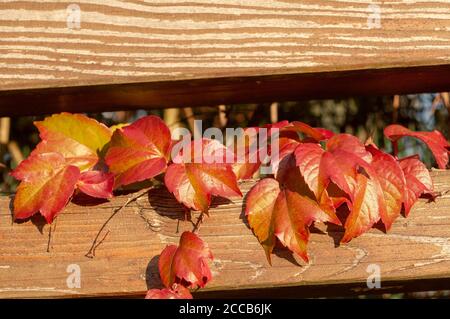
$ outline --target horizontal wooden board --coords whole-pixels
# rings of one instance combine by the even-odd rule
[[[327,0],[275,0],[253,1],[223,0],[180,0],[116,1],[82,0],[73,2],[79,6],[79,29],[71,2],[54,0],[30,1],[3,0],[0,7],[0,114],[20,115],[57,112],[61,110],[100,111],[133,108],[173,107],[228,103],[328,97],[337,91],[326,74],[342,71],[335,81],[344,82],[340,95],[369,93],[382,94],[450,90],[449,81],[443,70],[428,67],[450,65],[450,0],[417,1]],[[396,68],[416,70],[395,78],[389,70]],[[375,79],[368,76],[367,70],[382,70]],[[200,85],[205,85],[205,95],[196,93],[202,89]],[[27,94],[20,90],[41,89]],[[92,95],[83,104],[86,92]],[[190,80],[201,80],[190,87]],[[268,84],[275,89],[267,91]],[[130,92],[136,93],[130,100]],[[85,87],[100,85],[92,89]]]
[[[281,249],[274,255],[272,268],[268,265],[263,250],[243,220],[241,199],[216,201],[209,216],[200,229],[200,235],[210,246],[215,257],[211,265],[214,277],[207,287],[196,293],[197,297],[240,296],[252,296],[279,297],[287,294],[291,297],[356,294],[411,289],[450,289],[450,171],[432,171],[436,190],[443,194],[433,203],[423,199],[418,202],[407,219],[399,218],[387,235],[376,228],[345,245],[336,245],[342,233],[341,228],[318,224],[312,233],[309,253],[311,261],[308,265]],[[131,195],[121,196],[109,202],[88,206],[82,200],[70,204],[51,226],[43,224],[42,219],[37,218],[21,223],[12,223],[9,197],[0,197],[0,297],[74,297],[97,296],[144,296],[146,289],[161,286],[157,271],[157,257],[166,244],[176,243],[182,231],[192,229],[192,223],[183,219],[183,210],[165,190],[151,190],[149,196],[144,196],[111,218],[114,208],[120,207]],[[381,290],[370,291],[366,285],[367,267],[372,264],[379,265],[381,272]],[[81,289],[67,287],[68,268],[78,264],[81,271]],[[98,234],[98,244],[93,258],[85,257]],[[240,184],[244,194],[253,184],[252,180]]]

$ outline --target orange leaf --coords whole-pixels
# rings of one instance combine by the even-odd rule
[[[354,198],[349,208],[350,212],[345,224],[345,232],[341,242],[344,243],[349,242],[351,239],[360,235],[372,227],[380,218],[379,210],[378,189],[374,180],[371,179],[362,174],[358,174],[356,178],[356,184]]]
[[[413,156],[400,160],[399,164],[404,174],[406,182],[405,185],[405,189],[403,193],[403,202],[405,209],[405,216],[408,216],[411,209],[421,194],[433,191],[433,183],[431,177],[427,168],[418,158]]]
[[[105,160],[111,171],[115,176],[115,187],[117,187],[149,179],[161,173],[165,170],[169,156],[171,141],[170,131],[161,119],[155,116],[148,116],[138,120],[132,124],[115,130],[112,137],[110,146],[106,155]]]
[[[207,212],[210,202],[212,196],[230,197],[242,195],[237,184],[237,180],[231,165],[223,163],[225,155],[227,151],[226,147],[216,141],[204,139],[192,142],[191,147],[194,148],[199,144],[203,144],[203,154],[197,154],[193,151],[186,157],[182,150],[173,160],[178,162],[183,159],[189,162],[185,163],[174,163],[169,166],[165,175],[165,184],[168,189],[176,198],[179,202],[192,209]],[[214,160],[223,161],[220,163],[214,163]]]
[[[321,128],[314,128],[305,123],[297,121],[293,121],[288,125],[281,129],[281,136],[286,132],[294,132],[303,134],[308,138],[304,138],[303,141],[308,142],[313,141],[317,142],[321,141],[326,140],[334,136],[334,133],[328,130]]]
[[[66,205],[73,193],[80,174],[79,168],[75,166],[67,164],[63,156],[58,153],[44,153],[32,155],[21,163],[11,174],[17,179],[22,181],[17,189],[17,192],[14,199],[14,215],[15,219],[24,219],[29,217],[39,211],[44,216],[48,223],[52,222],[54,218]]]
[[[167,246],[162,252],[159,259],[158,266],[162,282],[168,289],[175,284],[185,283],[188,287],[196,288],[197,287],[204,287],[208,281],[210,281],[212,277],[208,264],[208,260],[213,260],[213,256],[206,243],[201,240],[197,235],[191,232],[184,232],[181,236],[179,246],[171,245]]]
[[[401,212],[403,200],[403,195],[406,185],[404,174],[397,160],[392,156],[374,148],[373,146],[367,146],[372,155],[372,160],[371,167],[374,171],[373,177],[377,178],[380,185],[382,194],[383,195],[381,205],[385,206],[380,211],[381,219],[386,227],[386,231],[390,229],[392,224]]]
[[[234,149],[233,151],[235,155],[235,161],[232,165],[233,171],[235,174],[237,179],[240,180],[250,179],[257,172],[261,165],[261,159],[259,158],[258,147],[258,133],[257,135],[258,128],[248,128],[244,129],[244,133],[238,136],[234,144]]]
[[[102,124],[81,114],[62,113],[53,115],[35,123],[40,132],[40,136],[43,141],[38,145],[33,153],[39,153],[56,152],[60,153],[65,157],[68,164],[78,166],[82,171],[93,167],[99,160],[99,155],[110,140],[111,136],[111,130]]]
[[[330,216],[318,205],[316,201],[308,197],[286,188],[282,189],[277,180],[271,178],[267,178],[260,181],[251,189],[247,195],[245,205],[245,211],[249,224],[265,251],[269,263],[271,263],[271,254],[276,242],[276,238],[285,246],[308,262],[307,249],[307,245],[309,237],[309,227],[313,221],[332,221]]]

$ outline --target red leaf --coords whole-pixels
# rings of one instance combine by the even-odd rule
[[[191,178],[188,176],[184,164],[171,164],[167,169],[165,176],[165,184],[167,188],[175,197],[178,201],[187,207],[195,210],[199,210],[205,212],[208,210],[212,196],[200,187],[202,186],[195,182],[195,178],[192,178],[194,181],[194,185],[191,181]]]
[[[110,147],[106,155],[106,162],[109,167],[111,172],[115,174],[115,187],[149,179],[161,173],[165,170],[169,156],[171,141],[170,130],[161,119],[155,116],[147,116],[142,118],[130,125],[115,130],[112,137]]]
[[[337,150],[342,151],[353,154],[365,161],[365,162],[370,163],[371,161],[371,155],[366,149],[364,144],[356,137],[349,134],[339,134],[334,136],[327,141],[326,148],[328,152],[333,152]]]
[[[92,197],[108,199],[113,197],[112,190],[113,192],[114,179],[114,175],[111,173],[107,173],[100,171],[86,171],[81,174],[77,184],[77,187],[84,193]]]
[[[449,155],[450,145],[445,138],[440,132],[436,130],[431,132],[414,132],[400,125],[391,125],[386,127],[384,131],[385,136],[395,143],[402,137],[407,136],[413,137],[419,139],[425,143],[429,147],[435,158],[438,165],[440,169],[445,169],[449,161]]]
[[[193,299],[192,295],[188,289],[180,285],[173,285],[176,287],[172,289],[167,288],[161,289],[152,289],[147,292],[145,299]]]
[[[383,196],[381,205],[385,206],[380,211],[381,218],[387,230],[389,230],[392,224],[401,213],[403,198],[403,194],[406,186],[405,183],[405,178],[402,170],[396,159],[392,156],[374,148],[373,146],[367,146],[368,149],[371,153],[373,157],[371,168],[373,168],[375,177],[376,177],[380,185]]]
[[[405,216],[408,216],[411,209],[421,194],[433,191],[433,185],[431,177],[428,170],[424,164],[416,157],[409,157],[404,159],[400,160],[399,165],[403,171],[406,182],[405,187],[403,194],[403,202],[405,209]]]
[[[63,156],[58,153],[46,153],[40,154],[36,153],[25,160],[11,173],[12,176],[21,181],[14,199],[14,215],[15,219],[24,219],[30,217],[39,211],[44,216],[48,223],[51,223],[56,216],[66,205],[70,199],[73,193],[80,174],[79,168],[75,166],[67,164]]]
[[[323,191],[327,188],[330,182],[334,183],[352,198],[356,187],[356,177],[358,173],[358,168],[362,166],[366,166],[367,164],[354,154],[338,149],[333,152],[325,152],[322,156],[319,168],[319,194],[321,195]]]
[[[345,224],[345,232],[341,242],[344,243],[349,242],[351,239],[360,235],[372,227],[380,218],[379,210],[380,210],[378,198],[378,194],[379,190],[376,185],[375,181],[362,174],[358,174],[356,180],[356,185],[354,197],[350,209],[350,213]]]
[[[298,133],[301,133],[310,138],[308,139],[304,139],[304,141],[313,141],[317,142],[329,139],[335,134],[333,132],[322,128],[314,128],[305,123],[296,121],[292,121],[289,126],[284,127],[282,130],[283,133],[286,132],[290,131]]]
[[[290,167],[282,164],[283,160],[284,162],[289,161],[289,156],[294,153],[295,150],[300,143],[296,140],[284,137],[279,138],[279,143],[278,160],[272,157],[271,164],[271,169],[275,177],[279,175],[284,175],[283,169],[290,169]]]
[[[208,260],[213,260],[213,256],[206,243],[201,240],[197,235],[191,232],[184,232],[181,236],[179,246],[171,245],[167,246],[162,252],[160,256],[158,265],[162,283],[169,288],[175,284],[186,283],[187,287],[204,287],[208,281],[210,281],[212,277],[208,264]]]
[[[267,178],[256,183],[248,193],[245,200],[245,212],[248,222],[254,233],[263,247],[270,264],[271,262],[271,253],[275,245],[275,239],[273,223],[273,214],[276,200],[280,192],[279,184],[275,179]]]
[[[250,179],[257,172],[261,165],[261,161],[258,150],[258,136],[257,132],[258,128],[246,128],[243,135],[238,137],[237,141],[234,145],[235,163],[233,163],[232,167],[237,179],[240,180]],[[250,129],[253,129],[252,134],[250,130]]]
[[[319,144],[310,143],[299,144],[294,152],[296,163],[305,182],[313,193],[316,199],[320,204],[321,208],[329,214],[332,223],[339,225],[341,224],[335,213],[335,207],[337,207],[346,200],[342,198],[336,199],[331,198],[326,188],[329,184],[325,185],[323,181],[320,181],[321,185],[319,185],[319,169],[322,157],[325,152]]]
[[[313,191],[316,196],[316,198],[320,198],[319,177],[319,168],[322,157],[325,152],[319,144],[309,143],[299,145],[295,150],[296,163],[299,168],[302,175],[309,188]]]
[[[189,208],[206,212],[209,207],[211,196],[219,196],[228,198],[235,196],[242,196],[237,184],[237,180],[231,165],[224,163],[224,156],[229,150],[223,145],[215,141],[205,139],[202,141],[195,141],[191,143],[191,147],[195,150],[200,142],[203,146],[203,155],[196,155],[193,150],[188,156],[181,149],[179,154],[175,156],[174,161],[180,162],[182,158],[188,162],[184,164],[178,164],[174,163],[169,166],[165,175],[165,184],[169,191],[174,194],[177,200]],[[222,163],[214,163],[214,161],[222,161]],[[230,154],[231,158],[233,159],[234,154]],[[195,164],[193,161],[201,162]]]
[[[370,165],[368,161],[372,161],[372,155],[366,150],[364,145],[355,137],[345,134],[338,134],[327,141],[327,151],[323,150],[320,145],[311,143],[299,145],[295,151],[296,162],[309,187],[314,193],[321,207],[331,215],[332,208],[337,207],[344,203],[348,205],[351,211],[346,223],[346,241],[360,234],[372,226],[375,221],[371,210],[366,207],[376,207],[377,213],[387,216],[386,200],[380,183],[374,169]],[[364,182],[360,176],[364,172],[370,176],[369,183],[371,187],[367,188],[364,183],[363,191],[361,191],[362,186],[357,184]],[[350,201],[337,190],[336,186],[350,196]],[[330,197],[328,190],[329,186],[334,197]],[[372,191],[366,193],[366,189]],[[373,193],[374,197],[368,196]]]
[[[321,209],[317,202],[309,197],[287,189],[281,189],[279,183],[275,179],[267,178],[258,182],[247,194],[245,206],[245,211],[249,224],[265,251],[269,263],[271,263],[271,254],[276,242],[276,238],[285,246],[297,254],[306,261],[308,261],[307,250],[307,245],[309,237],[309,227],[313,221],[317,220],[324,221],[331,221],[329,215]]]

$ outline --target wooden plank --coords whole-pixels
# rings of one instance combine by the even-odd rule
[[[428,203],[424,198],[417,203],[408,219],[399,218],[387,235],[376,228],[345,245],[337,246],[337,242],[342,233],[338,227],[319,225],[312,233],[309,253],[311,261],[307,264],[294,258],[284,250],[279,250],[273,260],[273,268],[268,265],[263,250],[242,219],[242,200],[237,198],[230,202],[218,201],[200,230],[201,237],[210,245],[215,257],[211,266],[215,278],[196,295],[203,297],[236,296],[242,291],[247,298],[250,291],[255,296],[261,295],[259,288],[266,288],[264,296],[282,296],[281,290],[293,296],[313,296],[330,294],[367,293],[366,278],[368,264],[380,265],[382,291],[409,289],[450,288],[450,171],[432,171],[436,190],[444,194],[434,202]],[[94,258],[85,257],[100,229],[112,214],[112,210],[125,202],[130,195],[118,197],[112,201],[92,206],[71,203],[52,226],[45,225],[39,217],[20,224],[12,223],[9,209],[10,201],[6,196],[0,198],[0,289],[0,297],[63,297],[119,295],[126,296],[143,296],[147,288],[160,286],[157,270],[157,256],[167,244],[176,243],[182,230],[192,230],[192,223],[183,220],[183,209],[164,190],[151,190],[149,197],[144,197],[115,215],[105,227],[98,239],[105,239],[96,249]],[[81,272],[81,288],[68,288],[66,281],[68,276],[67,267],[74,264],[79,265]],[[244,194],[255,182],[249,181],[240,184]]]
[[[64,111],[82,112],[117,111],[127,109],[147,109],[210,105],[275,101],[293,101],[305,99],[330,98],[340,98],[361,95],[384,95],[429,92],[439,92],[450,91],[450,65],[413,68],[399,68],[374,70],[295,74],[291,75],[190,80],[75,87],[4,91],[0,91],[0,115],[14,116],[46,114]]]
[[[73,7],[68,11],[68,2],[55,0],[31,1],[6,0],[0,8],[0,91],[14,91],[9,94],[0,93],[0,113],[10,111],[17,115],[25,114],[31,102],[38,106],[32,112],[48,113],[63,110],[97,111],[111,101],[107,109],[180,106],[215,105],[232,102],[244,97],[246,101],[284,97],[283,83],[295,91],[284,98],[326,97],[337,90],[322,82],[329,72],[344,72],[336,79],[350,86],[340,94],[361,93],[372,87],[357,82],[365,79],[365,70],[380,70],[372,94],[394,91],[415,92],[449,90],[449,78],[432,66],[446,65],[448,74],[450,39],[450,0],[418,1],[330,1],[316,0],[294,1],[269,0],[259,1],[217,0],[198,0],[116,1],[82,0],[74,2],[80,7],[80,28],[68,18],[75,17]],[[207,85],[206,96],[192,97],[190,85],[185,80],[209,79],[195,85]],[[393,68],[414,69],[401,81],[392,81],[389,70]],[[80,102],[86,91],[85,86],[101,85],[91,90],[96,93],[88,98],[87,106]],[[23,94],[22,89],[41,89],[15,103],[12,97]],[[368,23],[377,11],[372,6],[378,3],[380,16],[380,27]],[[280,86],[266,93],[260,81],[273,85],[281,81]],[[425,82],[414,79],[417,72],[426,72]],[[130,91],[141,93],[142,97],[129,98]],[[44,90],[49,88],[70,88],[67,90]],[[354,81],[344,82],[349,73]],[[316,85],[304,85],[312,78]],[[219,79],[219,84],[213,84],[212,79]],[[359,90],[351,88],[355,82]],[[241,83],[247,88],[238,89]],[[387,81],[394,85],[381,84]]]

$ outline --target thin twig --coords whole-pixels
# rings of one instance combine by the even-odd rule
[[[52,241],[53,237],[52,234],[56,231],[56,227],[57,219],[55,219],[53,225],[50,225],[49,230],[48,238],[47,249],[47,253],[49,253],[51,249],[52,245]]]
[[[100,242],[98,242],[101,233],[102,233],[106,226],[112,219],[115,215],[132,202],[136,201],[138,199],[147,193],[153,187],[148,187],[138,192],[133,196],[128,199],[123,205],[119,207],[114,209],[113,212],[109,218],[107,219],[98,232],[89,250],[85,255],[85,257],[91,258],[95,257],[95,249],[102,243],[106,236],[106,234]]]
[[[94,258],[95,254],[95,251],[98,246],[100,246],[106,238],[107,236],[110,232],[109,230],[108,230],[100,241],[93,247],[92,251],[92,255]]]
[[[198,218],[196,224],[195,222],[193,230],[192,232],[194,233],[198,232],[199,229],[201,224],[203,221],[204,212],[201,212]]]

